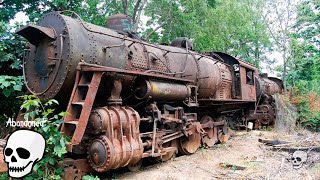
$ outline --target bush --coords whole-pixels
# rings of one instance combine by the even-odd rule
[[[59,129],[63,121],[63,117],[68,113],[62,112],[56,115],[55,111],[54,106],[59,104],[56,100],[50,100],[43,104],[38,98],[33,95],[26,95],[22,97],[24,101],[22,105],[21,104],[21,109],[27,111],[23,115],[25,120],[45,121],[44,126],[34,129],[43,135],[46,141],[46,147],[44,156],[42,160],[35,165],[33,169],[33,173],[25,178],[25,179],[29,180],[34,179],[61,179],[62,169],[57,166],[62,163],[62,160],[66,151],[66,141],[68,140],[61,136]]]
[[[1,114],[0,115],[0,138],[2,138],[9,134],[12,128],[6,127],[5,123],[8,119],[9,118],[15,118],[17,114],[19,111],[19,106],[20,106],[22,102],[21,100],[16,98],[17,96],[21,96],[24,92],[23,76],[0,76],[0,91],[1,89],[0,98],[0,105],[1,103],[0,110]]]
[[[8,180],[9,178],[8,179],[8,174],[6,173],[0,173],[0,180]]]
[[[302,126],[314,131],[320,131],[320,96],[316,92],[297,89],[293,94],[294,94],[294,98],[292,98],[292,100],[296,105],[298,108],[299,116],[298,118],[299,122]]]

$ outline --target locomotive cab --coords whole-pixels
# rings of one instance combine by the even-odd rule
[[[255,96],[256,92],[255,87],[255,80],[254,75],[257,74],[257,68],[252,65],[225,53],[219,52],[213,52],[215,53],[210,53],[210,55],[218,59],[223,60],[223,62],[229,65],[229,67],[232,77],[232,99],[234,99],[246,101],[256,101],[256,97]]]
[[[251,101],[256,101],[256,96],[255,81],[254,74],[257,74],[257,68],[256,68],[250,64],[245,62],[241,60],[239,60],[240,68],[240,74],[241,92],[242,100]]]

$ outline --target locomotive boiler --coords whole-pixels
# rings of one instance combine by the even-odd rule
[[[157,161],[166,161],[178,154],[193,154],[202,144],[210,147],[216,143],[226,141],[229,135],[228,127],[236,128],[245,127],[249,121],[254,123],[256,128],[274,123],[275,109],[271,95],[282,91],[281,80],[258,75],[256,67],[230,55],[220,52],[199,53],[192,50],[192,44],[187,38],[179,38],[173,41],[170,46],[151,44],[142,40],[129,31],[130,27],[130,19],[124,15],[115,15],[108,19],[107,28],[98,26],[82,21],[78,15],[73,13],[71,17],[65,15],[61,12],[53,12],[45,15],[39,21],[37,25],[29,25],[16,32],[30,41],[30,47],[26,52],[23,65],[25,81],[28,90],[44,101],[53,98],[58,99],[70,114],[64,118],[64,122],[60,130],[63,135],[71,138],[71,142],[67,144],[68,157],[65,162],[65,174],[71,174],[75,177],[81,177],[77,173],[93,171],[104,172],[126,166],[132,170],[139,168],[143,159],[147,158]]]

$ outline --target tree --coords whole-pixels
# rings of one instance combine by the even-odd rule
[[[299,112],[299,122],[303,125],[313,130],[320,131],[320,109],[318,105],[320,100],[320,50],[320,27],[319,23],[320,19],[319,13],[320,9],[320,0],[304,0],[298,5],[297,20],[293,27],[294,32],[292,34],[290,43],[291,55],[289,60],[288,58],[288,68],[287,81],[294,89],[294,98],[296,99]]]
[[[281,54],[283,63],[282,68],[282,80],[284,85],[284,89],[286,93],[287,87],[286,79],[287,71],[287,64],[290,57],[290,34],[292,33],[295,20],[296,16],[296,10],[297,2],[294,0],[267,0],[267,6],[268,10],[266,12],[265,19],[268,24],[268,29],[275,47]]]
[[[10,129],[5,127],[5,121],[9,118],[14,118],[17,113],[19,112],[19,108],[21,101],[15,98],[18,96],[22,95],[24,90],[23,85],[23,81],[21,68],[22,58],[24,52],[25,42],[22,37],[20,37],[11,33],[9,25],[6,22],[0,21],[0,105],[0,138],[7,134]],[[15,27],[18,28],[19,24]]]
[[[258,66],[260,62],[268,60],[265,54],[270,49],[270,43],[268,34],[266,32],[266,25],[262,17],[262,9],[264,5],[264,1],[256,0],[252,1],[246,0],[237,1],[235,0],[217,1],[217,7],[210,10],[207,22],[207,28],[204,29],[198,37],[198,45],[204,50],[208,50],[212,49],[229,53],[239,57],[244,60],[253,63]]]
[[[289,62],[288,67],[288,82],[295,86],[297,86],[301,81],[305,81],[308,85],[304,88],[315,91],[320,93],[318,89],[320,82],[320,54],[319,49],[320,41],[318,37],[320,36],[320,27],[319,23],[320,18],[319,14],[316,13],[320,11],[320,0],[311,0],[309,1],[303,1],[299,4],[298,8],[297,21],[294,26],[294,32],[292,35],[291,47],[292,49],[292,56]]]
[[[208,16],[207,16],[206,12],[210,6],[209,1],[203,0],[191,0],[187,1],[181,0],[173,0],[175,1],[167,0],[155,0],[148,3],[145,10],[145,15],[151,18],[147,22],[147,28],[144,34],[144,37],[152,42],[155,42],[165,44],[169,44],[174,38],[179,37],[185,37],[194,38],[203,26],[204,22]]]
[[[152,42],[156,42],[164,44],[169,44],[175,37],[188,37],[193,40],[196,51],[222,51],[232,54],[252,63],[259,65],[259,61],[267,61],[265,54],[269,49],[270,43],[266,29],[266,25],[262,17],[263,0],[258,0],[251,1],[247,0],[235,1],[237,0],[227,0],[223,1],[219,0],[212,1],[200,0],[199,1],[193,0],[189,1],[179,0],[172,1],[166,0],[156,0],[147,4],[145,13],[150,19],[147,23],[148,29],[144,32],[144,37]]]

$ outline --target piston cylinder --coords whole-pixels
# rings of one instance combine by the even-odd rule
[[[173,83],[149,80],[143,80],[137,83],[135,97],[138,99],[144,99],[149,98],[154,100],[167,101],[180,100],[184,100],[189,97],[190,97],[191,91],[189,87],[183,84]]]
[[[104,172],[110,169],[115,169],[120,167],[124,167],[128,165],[136,164],[142,157],[143,150],[143,146],[139,130],[140,116],[135,110],[130,107],[114,106],[107,107],[103,107],[93,110],[90,116],[89,120],[88,129],[88,133],[95,134],[103,134],[100,137],[93,139],[90,144],[88,148],[88,160],[91,165],[95,171],[100,172]]]

